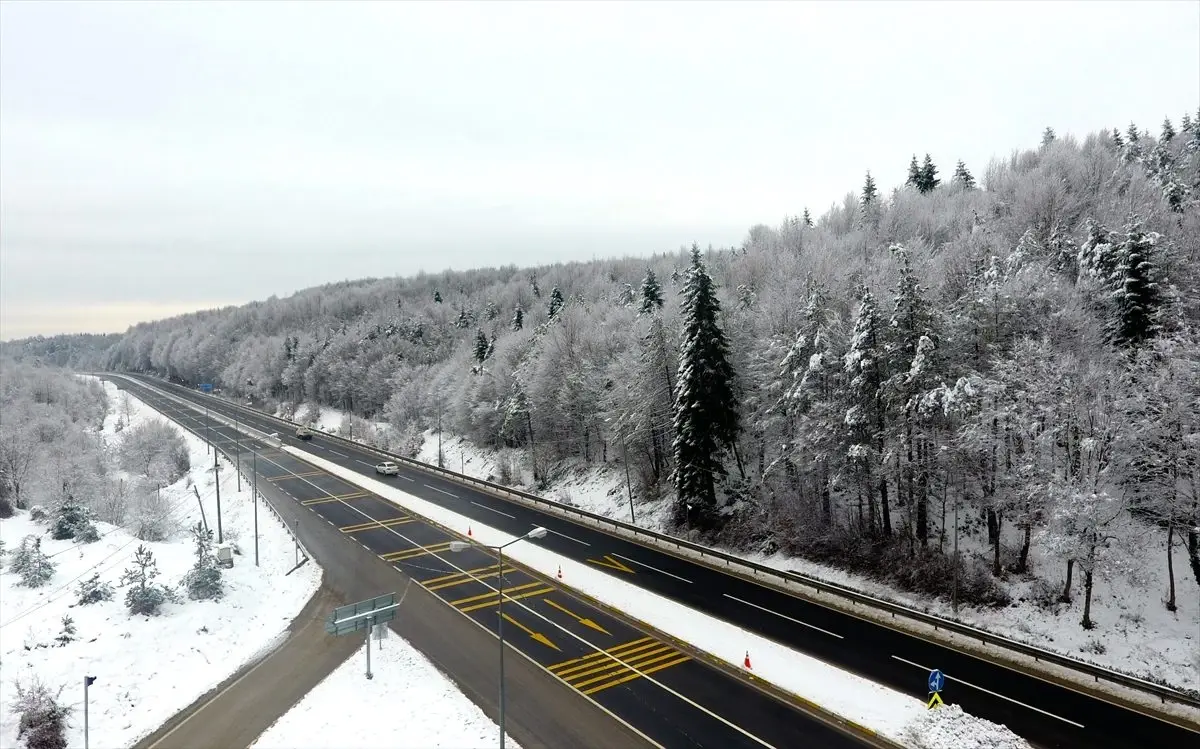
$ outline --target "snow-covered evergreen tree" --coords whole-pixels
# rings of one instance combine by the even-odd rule
[[[914,154],[909,165],[907,177],[905,184],[918,190],[923,192],[922,187],[923,179],[921,166],[915,154]]]
[[[640,310],[643,314],[647,314],[657,310],[661,310],[664,304],[661,286],[652,268],[647,270],[641,286],[641,303]]]
[[[89,578],[80,582],[77,587],[77,604],[86,605],[112,600],[113,590],[111,584],[101,581],[99,574],[95,573]]]
[[[1110,278],[1116,315],[1108,330],[1113,342],[1125,347],[1135,346],[1156,335],[1160,328],[1159,313],[1164,303],[1158,282],[1154,254],[1158,234],[1144,231],[1141,217],[1134,215],[1126,225],[1123,236],[1116,248],[1116,262]]]
[[[57,540],[63,540],[75,538],[83,542],[93,542],[98,540],[98,532],[91,520],[91,512],[79,502],[68,495],[57,511],[51,531],[51,537]]]
[[[565,303],[565,301],[562,293],[556,285],[552,290],[548,304],[548,318],[552,320],[556,317],[563,307]]]
[[[806,206],[803,211],[802,220],[805,227],[813,227],[814,225],[809,211]]]
[[[720,306],[714,283],[706,268],[698,245],[693,243],[690,268],[684,286],[681,305],[683,323],[674,414],[674,482],[676,491],[675,520],[677,524],[711,529],[717,514],[716,478],[726,473],[719,456],[722,448],[734,446],[740,428],[737,398],[734,391],[734,372],[728,358],[729,347],[719,322]]]
[[[847,396],[850,403],[843,421],[852,433],[848,457],[859,470],[861,479],[860,492],[866,498],[867,518],[861,518],[862,504],[859,504],[860,521],[871,534],[882,528],[885,536],[891,534],[890,510],[887,497],[887,482],[881,464],[884,456],[886,419],[884,392],[887,354],[877,305],[873,295],[865,286],[861,293],[859,308],[849,348],[845,356],[845,372],[849,379]]]
[[[1055,141],[1056,137],[1056,133],[1052,127],[1047,127],[1043,132],[1041,144],[1044,147],[1049,145]]]
[[[918,188],[922,194],[928,193],[934,190],[941,183],[937,176],[937,169],[930,156],[927,152],[920,170]]]
[[[206,600],[219,599],[223,593],[223,584],[220,569],[212,552],[213,535],[211,531],[205,528],[198,522],[191,530],[195,545],[196,561],[192,568],[187,574],[184,581],[190,600]]]
[[[975,188],[975,180],[963,161],[959,160],[952,178],[952,184],[967,190]]]
[[[33,535],[28,535],[22,541],[21,545],[14,554],[10,566],[10,570],[20,575],[22,585],[31,588],[37,588],[46,585],[53,576],[55,571],[55,565],[41,548],[41,539]]]
[[[74,621],[69,615],[64,615],[61,620],[62,628],[60,632],[55,639],[59,646],[63,647],[76,639],[77,632]]]
[[[523,311],[521,307],[517,306],[514,311],[514,314],[511,325],[514,331],[520,331],[523,327]]]
[[[1163,143],[1169,143],[1177,134],[1168,116],[1163,120],[1160,141]]]
[[[133,565],[124,571],[121,578],[121,586],[129,586],[125,599],[125,604],[132,615],[157,615],[163,603],[174,599],[173,592],[153,581],[160,575],[151,550],[140,544],[135,553]]]
[[[22,740],[27,749],[67,749],[68,743],[65,736],[67,723],[72,711],[72,707],[62,704],[61,699],[62,687],[54,694],[36,676],[27,688],[18,681],[14,684],[16,695],[11,708],[19,715],[17,740]]]
[[[486,335],[482,329],[478,329],[476,336],[473,351],[473,355],[475,359],[479,364],[483,364],[488,357],[490,350],[490,344]]]

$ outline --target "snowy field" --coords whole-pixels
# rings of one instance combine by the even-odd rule
[[[26,686],[35,675],[54,691],[63,686],[62,702],[73,708],[66,737],[71,747],[83,747],[82,681],[85,674],[98,679],[89,689],[90,746],[111,747],[130,746],[248,662],[272,649],[321,582],[321,569],[311,561],[285,577],[294,564],[294,547],[282,524],[268,511],[259,508],[260,567],[254,567],[251,492],[236,492],[236,476],[227,462],[221,474],[222,521],[225,538],[241,550],[232,568],[223,570],[224,595],[220,601],[188,601],[164,604],[159,617],[130,616],[123,602],[125,589],[116,587],[123,570],[128,567],[140,542],[120,527],[97,522],[101,540],[90,544],[51,540],[46,522],[33,522],[26,511],[0,521],[0,535],[8,552],[0,579],[0,747],[17,747],[18,717],[11,708],[16,682]],[[185,433],[193,470],[161,493],[171,506],[174,531],[165,542],[149,543],[161,575],[156,582],[174,586],[195,563],[194,545],[186,528],[201,520],[196,489],[211,527],[215,528],[216,508],[212,461],[203,441]],[[57,569],[47,586],[34,589],[18,586],[19,577],[6,569],[13,550],[27,534],[36,535]],[[113,600],[78,606],[76,585],[97,573],[116,590]],[[116,425],[120,400],[115,386],[104,383],[111,407],[101,435],[111,446],[120,438]],[[130,426],[161,415],[132,398]],[[65,614],[73,618],[77,639],[62,646],[57,640]]]
[[[511,558],[552,577],[560,570],[565,584],[739,668],[747,651],[753,656],[755,675],[860,725],[912,747],[941,746],[940,741],[952,742],[954,734],[991,731],[1009,735],[1013,746],[1028,746],[1004,728],[959,712],[937,721],[928,720],[923,702],[827,664],[721,620],[696,611],[671,600],[616,579],[604,573],[531,544],[516,544],[509,548]],[[475,540],[493,546],[511,541],[512,536],[328,461],[292,448],[284,448],[321,468],[376,493],[416,513],[464,534],[470,525]],[[544,616],[546,626],[569,638],[576,635]]]
[[[458,690],[456,686],[416,649],[390,631],[385,642],[372,641],[372,681],[365,678],[365,644],[258,738],[250,749],[328,749],[332,747],[386,747],[390,749],[425,749],[493,746],[498,740],[498,726]],[[506,746],[520,748],[510,736],[506,738]],[[327,708],[336,703],[338,710]]]

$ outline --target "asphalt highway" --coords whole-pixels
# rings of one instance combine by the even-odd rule
[[[299,440],[279,421],[257,411],[147,377],[153,385],[266,432],[278,432],[286,444],[374,478],[396,482],[397,488],[503,531],[519,536],[538,525],[552,532],[533,543],[727,621],[922,700],[927,699],[926,674],[935,667],[946,673],[945,702],[960,704],[967,712],[1005,725],[1038,747],[1104,749],[1150,746],[1189,746],[1200,742],[1197,732],[836,610],[825,607],[676,556],[614,536],[400,463],[399,476],[377,477],[373,466],[381,460],[376,453],[323,437],[318,431],[310,442]],[[761,735],[766,707],[741,707],[742,693],[717,693],[713,711]],[[650,676],[665,681],[687,676],[698,664],[683,662]],[[594,695],[615,705],[623,691],[609,688]],[[776,736],[762,737],[778,746],[805,746]],[[353,511],[342,505],[340,521],[353,522]],[[389,533],[372,531],[372,543],[383,544]],[[711,745],[736,746],[739,739],[731,735],[735,743],[717,742]],[[365,508],[369,499],[348,501]],[[512,578],[517,585],[527,578]]]
[[[497,558],[479,546],[451,553],[448,543],[457,536],[407,513],[394,504],[266,444],[243,436],[241,467],[249,474],[254,464],[250,451],[256,451],[259,491],[283,494],[299,513],[324,522],[326,532],[339,533],[366,563],[381,560],[400,572],[393,586],[395,590],[406,577],[443,602],[446,613],[494,633],[502,620],[506,643],[542,669],[547,684],[535,689],[508,688],[505,702],[511,727],[514,712],[536,723],[536,715],[558,712],[547,694],[561,701],[572,695],[579,701],[592,702],[662,747],[862,747],[861,738],[689,652],[683,644],[666,641],[613,612],[582,600],[551,580],[505,559],[503,621],[499,614]],[[136,384],[128,387],[136,396],[231,454],[234,450],[235,431]],[[618,730],[591,736],[588,746],[631,746]],[[495,639],[481,668],[496,671]],[[609,556],[600,561],[633,572],[627,565]],[[375,589],[363,598],[391,591]],[[560,745],[581,745],[575,737]],[[506,668],[519,658],[510,655]],[[628,730],[613,719],[613,727]]]

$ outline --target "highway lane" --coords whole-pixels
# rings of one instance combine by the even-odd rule
[[[553,532],[535,543],[580,561],[610,557],[620,564],[599,566],[604,571],[914,696],[925,698],[925,678],[928,668],[941,668],[948,676],[944,697],[969,712],[1006,725],[1040,747],[1130,747],[1148,743],[1189,744],[1200,739],[1195,732],[986,661],[698,564],[495,496],[401,464],[402,475],[392,478],[400,489],[507,532],[519,534],[538,524]],[[372,477],[376,454],[322,437],[319,433],[310,443],[296,440],[269,417],[179,386],[171,386],[172,392],[230,415],[236,411],[256,428],[280,432],[288,444]]]
[[[504,621],[506,642],[664,747],[862,747],[860,741],[743,680],[696,658],[689,652],[569,593],[551,580],[506,560]],[[492,633],[499,625],[496,558],[477,546],[455,554],[448,551],[449,541],[458,537],[410,515],[397,506],[283,452],[247,439],[244,448],[258,450],[259,485],[273,488],[373,554],[422,584],[424,588]],[[206,429],[204,416],[135,386],[131,390],[156,408],[211,438],[223,449],[233,447],[234,429],[214,424]],[[251,465],[248,451],[241,462],[245,470]]]

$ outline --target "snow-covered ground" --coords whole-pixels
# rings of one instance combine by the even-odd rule
[[[492,746],[498,740],[498,727],[419,651],[389,631],[385,642],[371,641],[372,680],[365,679],[365,645],[268,729],[251,745],[252,749],[327,749],[332,746],[385,747],[392,749],[424,749]],[[510,736],[505,745],[520,749]],[[337,710],[326,709],[332,704],[339,705]]]
[[[89,690],[90,745],[100,747],[130,746],[249,661],[270,651],[319,585],[322,570],[312,561],[285,577],[294,564],[294,546],[284,527],[270,512],[259,508],[260,567],[254,565],[251,495],[248,490],[237,492],[236,475],[227,462],[221,474],[222,521],[225,539],[241,549],[232,568],[223,570],[224,597],[219,601],[187,601],[165,604],[159,617],[130,616],[123,602],[125,590],[116,586],[140,542],[122,528],[97,522],[101,540],[90,544],[51,540],[47,524],[31,521],[28,511],[0,521],[0,535],[8,552],[0,579],[0,747],[17,747],[18,717],[11,709],[17,681],[26,686],[35,675],[53,690],[63,687],[62,702],[74,708],[66,736],[71,747],[82,746],[82,681],[85,674],[98,679]],[[161,574],[157,582],[175,586],[195,562],[194,546],[187,529],[201,519],[194,487],[198,490],[210,526],[215,528],[216,506],[212,461],[203,441],[185,433],[193,468],[188,475],[161,491],[173,509],[175,531],[166,542],[147,542]],[[27,534],[38,535],[57,569],[46,587],[30,589],[18,585],[19,577],[6,569],[12,552]],[[113,600],[78,606],[76,585],[96,573],[115,588]],[[115,430],[120,402],[114,385],[105,383],[111,410],[101,434],[112,445],[121,437]],[[77,640],[60,647],[56,641],[64,614],[74,619]],[[162,416],[133,398],[131,425]]]
[[[694,646],[740,669],[746,652],[752,655],[755,675],[858,724],[912,747],[924,746],[910,736],[914,730],[930,736],[940,736],[948,729],[966,732],[972,723],[981,731],[1000,731],[994,724],[964,714],[924,727],[925,703],[743,630],[736,626],[610,576],[591,567],[530,544],[514,544],[508,552],[513,559],[547,575],[561,575],[564,584]],[[290,448],[284,448],[326,470],[392,501],[417,514],[465,534],[469,528],[479,543],[494,545],[511,542],[512,536],[399,490],[386,483],[356,473],[324,459]],[[548,627],[567,637],[576,636],[547,617],[542,617]]]

